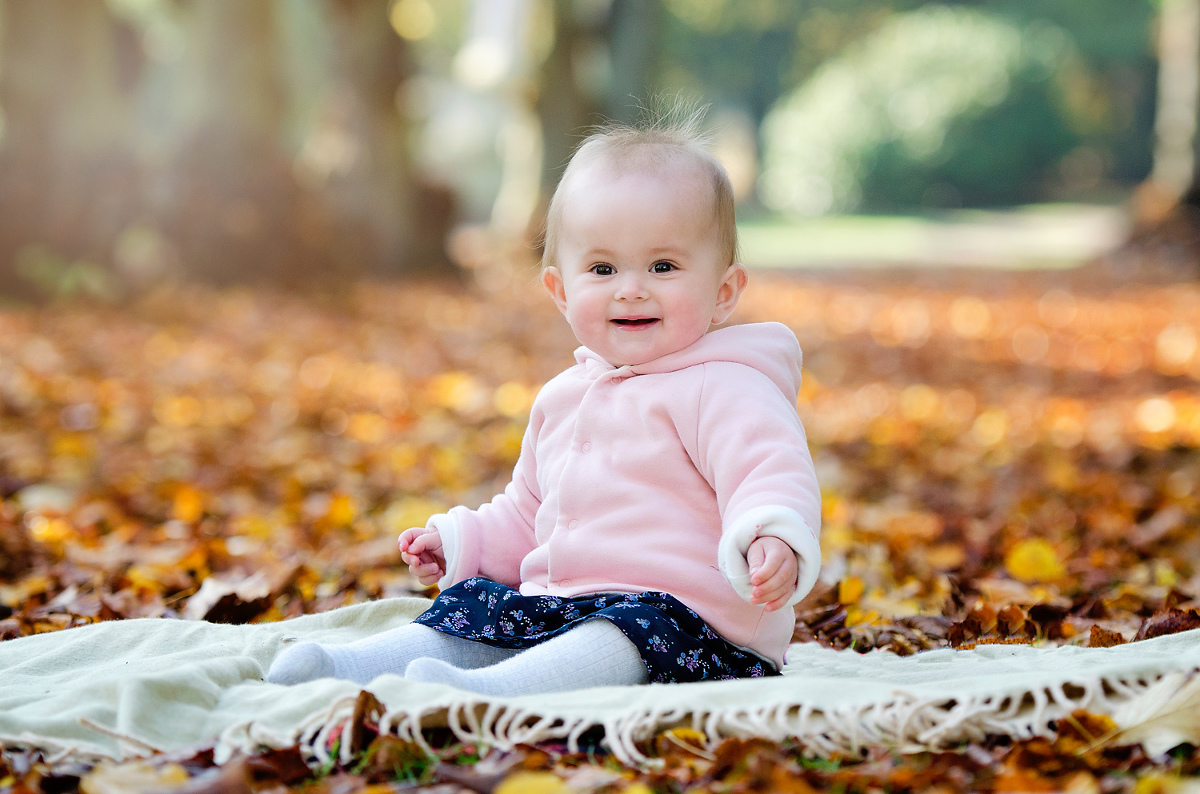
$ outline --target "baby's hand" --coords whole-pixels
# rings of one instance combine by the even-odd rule
[[[750,572],[750,582],[754,587],[750,603],[763,604],[768,612],[780,609],[796,589],[799,570],[795,553],[789,545],[778,538],[768,536],[759,538],[752,542],[747,551],[746,557]]]
[[[437,530],[425,527],[413,527],[400,534],[398,543],[402,560],[409,565],[410,571],[423,586],[433,586],[445,573],[445,562],[442,550],[442,542]]]

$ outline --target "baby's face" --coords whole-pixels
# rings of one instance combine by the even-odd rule
[[[545,268],[542,279],[580,342],[614,366],[641,364],[687,347],[731,313],[747,280],[741,264],[728,265],[722,252],[714,217],[712,189],[700,175],[682,166],[666,165],[660,169],[619,173],[598,162],[573,175],[563,202],[556,265]]]

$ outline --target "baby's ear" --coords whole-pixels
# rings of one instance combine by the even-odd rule
[[[565,315],[566,313],[566,304],[565,287],[560,270],[555,266],[546,266],[542,272],[542,284],[547,289],[559,310]]]
[[[733,312],[748,281],[748,273],[743,264],[736,262],[729,266],[724,274],[718,287],[717,299],[711,324],[719,324],[724,322]]]

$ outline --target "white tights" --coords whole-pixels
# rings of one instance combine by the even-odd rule
[[[342,678],[362,685],[385,673],[401,674],[408,680],[446,684],[482,694],[505,696],[553,692],[607,685],[629,685],[645,683],[648,677],[636,646],[610,621],[594,618],[550,640],[523,651],[500,648],[446,634],[419,624],[410,624],[348,644],[335,645],[304,642],[288,648],[274,660],[265,680],[272,683],[293,684],[324,677]]]

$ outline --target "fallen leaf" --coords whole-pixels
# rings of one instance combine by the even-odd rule
[[[1141,640],[1200,628],[1200,612],[1194,609],[1189,610],[1169,609],[1158,613],[1145,620],[1134,639]]]
[[[1005,556],[1005,570],[1017,580],[1028,583],[1050,582],[1061,578],[1066,574],[1066,570],[1053,546],[1044,540],[1039,538],[1020,540]]]
[[[194,620],[205,620],[216,623],[239,624],[248,623],[267,609],[271,600],[271,586],[266,576],[260,571],[247,577],[235,579],[223,576],[212,576],[204,580],[199,591],[188,599],[184,612],[184,618]]]
[[[509,775],[496,785],[493,794],[569,794],[570,790],[564,780],[554,773],[522,770]]]
[[[189,780],[189,776],[182,766],[173,763],[159,767],[141,761],[122,764],[103,763],[79,780],[79,790],[85,794],[135,794],[176,788]]]
[[[1093,624],[1090,629],[1088,647],[1096,648],[1103,647],[1111,647],[1126,643],[1125,638],[1117,632],[1105,628],[1098,625]]]

